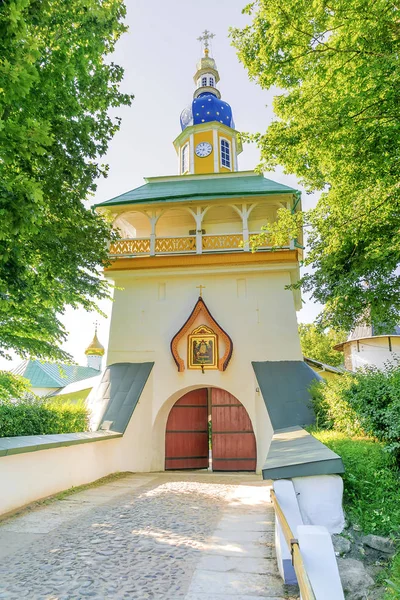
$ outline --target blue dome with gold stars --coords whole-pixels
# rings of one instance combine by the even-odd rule
[[[235,127],[231,108],[228,103],[216,97],[213,93],[205,92],[194,99],[191,107],[187,107],[182,111],[180,120],[182,130],[184,130],[187,126],[216,121],[234,129]]]

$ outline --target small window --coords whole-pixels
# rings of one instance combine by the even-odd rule
[[[202,86],[207,86],[207,77],[202,77]]]
[[[209,86],[214,87],[215,83],[214,81],[214,77],[210,77],[209,80]]]
[[[230,143],[226,140],[221,138],[221,145],[220,143],[221,153],[221,165],[224,167],[231,169]]]
[[[184,173],[189,171],[189,144],[187,144],[182,148],[181,155],[181,173],[184,174]]]

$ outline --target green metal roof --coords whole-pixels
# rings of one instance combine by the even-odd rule
[[[26,360],[19,365],[12,373],[23,376],[30,381],[32,387],[39,388],[62,388],[72,383],[99,375],[99,371],[93,368],[89,367],[73,365],[68,365],[60,363],[41,362],[38,360]]]
[[[266,462],[262,469],[263,479],[280,479],[316,475],[339,474],[344,472],[343,462],[339,456],[303,429],[299,427],[291,427],[275,431],[268,453]]]
[[[124,433],[139,400],[154,364],[154,362],[148,362],[146,363],[118,363],[108,366],[103,376],[97,392],[96,400],[101,399],[101,405],[103,400],[108,400],[107,406],[102,419],[102,423],[105,421],[111,421],[110,430],[119,433]]]
[[[44,435],[22,436],[8,437],[0,438],[0,457],[31,452],[60,447],[107,440],[122,437],[121,433],[106,431],[98,431],[96,432],[83,432],[63,434],[50,434]]]
[[[104,202],[94,205],[98,207],[104,207],[116,205],[156,202],[181,202],[191,200],[196,200],[229,198],[275,194],[295,194],[296,190],[284,185],[265,178],[262,174],[254,174],[241,176],[235,173],[226,175],[212,176],[208,175],[200,176],[179,176],[168,178],[157,178],[151,179],[144,185]]]
[[[264,479],[277,479],[308,476],[312,475],[335,474],[344,473],[344,468],[341,458],[303,429],[302,425],[311,424],[316,420],[312,408],[309,387],[313,380],[322,380],[304,361],[267,361],[265,362],[253,362],[252,364],[268,413],[274,433],[265,464],[262,470]]]
[[[304,361],[267,361],[252,363],[259,386],[274,430],[282,429],[287,427],[308,425],[314,423],[315,417],[311,405],[311,399],[308,389],[313,380],[322,380]]]

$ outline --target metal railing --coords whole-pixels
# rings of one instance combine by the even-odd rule
[[[307,574],[301,554],[298,541],[294,536],[276,497],[274,490],[271,490],[271,499],[285,539],[292,556],[292,562],[296,575],[301,594],[302,600],[316,600],[309,578]]]

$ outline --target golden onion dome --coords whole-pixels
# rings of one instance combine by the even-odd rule
[[[206,54],[205,56],[201,57],[196,66],[198,72],[199,71],[205,69],[212,69],[216,71],[217,71],[217,66],[214,59]]]
[[[216,85],[220,79],[218,71],[217,66],[214,59],[208,55],[208,51],[206,48],[205,54],[198,62],[196,66],[196,72],[194,76],[194,81],[197,85],[199,78],[204,74],[208,73],[213,75],[215,80]]]
[[[97,329],[96,329],[93,340],[92,341],[88,347],[86,348],[85,353],[87,355],[96,355],[103,356],[105,352],[105,348],[103,346],[99,341],[97,335]]]

